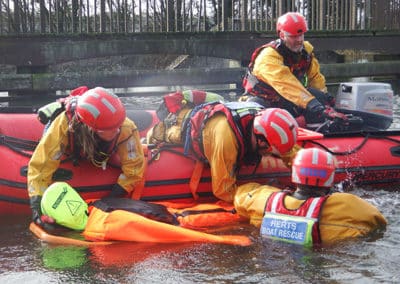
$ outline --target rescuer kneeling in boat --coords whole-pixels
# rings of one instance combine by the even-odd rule
[[[279,39],[270,42],[256,49],[253,53],[249,67],[243,81],[245,93],[241,100],[251,100],[259,103],[266,107],[277,107],[286,109],[297,119],[300,126],[316,130],[335,120],[342,120],[341,124],[346,124],[348,120],[345,114],[339,113],[333,109],[335,103],[333,95],[328,94],[324,76],[320,71],[320,65],[313,51],[313,47],[308,41],[304,41],[304,35],[308,30],[306,20],[300,13],[288,12],[278,18],[276,28]]]
[[[307,148],[299,151],[293,161],[292,172],[292,182],[296,184],[297,188],[293,193],[282,191],[270,186],[255,183],[243,185],[239,187],[235,196],[234,204],[238,214],[250,219],[250,223],[260,228],[260,232],[263,237],[309,246],[316,244],[325,244],[352,237],[361,237],[379,229],[384,229],[387,224],[385,217],[381,214],[377,208],[355,195],[347,193],[330,193],[333,185],[336,163],[334,157],[329,153],[318,148]]]
[[[260,109],[258,104],[254,105],[250,103],[217,103],[207,105],[192,113],[190,124],[190,134],[186,138],[185,144],[189,145],[199,160],[209,164],[211,173],[213,194],[218,198],[228,202],[232,202],[237,190],[237,173],[242,165],[258,165],[263,156],[274,155],[281,158],[289,166],[295,154],[300,148],[297,144],[298,125],[294,118],[285,110],[276,108]]]
[[[144,169],[144,155],[138,130],[134,122],[127,118],[125,109],[119,98],[110,91],[100,87],[95,88],[88,90],[79,95],[69,97],[63,106],[64,110],[54,117],[52,122],[36,148],[28,165],[27,185],[34,222],[40,225],[46,225],[47,221],[52,223],[51,219],[42,217],[40,206],[41,197],[46,189],[53,181],[53,175],[59,167],[62,157],[68,156],[77,167],[80,159],[84,158],[90,161],[96,167],[106,169],[107,163],[111,156],[117,154],[120,161],[122,172],[112,189],[111,196],[126,196],[142,185]]]
[[[149,143],[171,142],[171,138],[167,141],[166,137],[180,137],[173,142],[185,145],[185,154],[193,154],[197,160],[196,166],[193,175],[197,175],[199,181],[204,165],[209,165],[211,173],[212,190],[216,197],[232,204],[237,187],[237,175],[242,165],[253,165],[257,167],[263,156],[274,155],[281,158],[290,167],[291,160],[300,148],[297,144],[298,124],[289,112],[283,109],[274,108],[264,109],[260,104],[253,102],[225,102],[215,101],[195,106],[191,109],[184,109],[179,110],[179,106],[173,108],[177,117],[181,117],[181,111],[185,111],[184,115],[169,127],[167,122],[161,127],[154,127],[147,139]],[[190,184],[193,195],[195,195],[196,185]],[[167,110],[172,111],[171,107]]]

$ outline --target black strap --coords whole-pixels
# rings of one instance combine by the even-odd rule
[[[178,223],[174,215],[169,212],[165,206],[158,204],[151,203],[139,200],[135,200],[126,198],[106,197],[89,204],[103,211],[107,212],[111,212],[115,210],[123,210],[141,215],[147,218],[161,222],[172,224],[178,224]]]

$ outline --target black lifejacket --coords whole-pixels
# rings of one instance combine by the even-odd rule
[[[239,153],[237,161],[237,165],[259,162],[260,156],[256,153],[252,153],[251,140],[251,134],[254,118],[257,112],[262,109],[262,106],[253,102],[227,102],[229,103],[211,102],[213,103],[204,104],[192,110],[191,114],[184,126],[185,140],[185,153],[187,154],[190,148],[196,157],[203,162],[208,162],[204,154],[204,153],[202,132],[208,120],[216,114],[224,114],[231,128],[235,134],[239,148]]]
[[[100,209],[105,212],[111,212],[115,210],[122,210],[138,214],[150,219],[165,223],[178,225],[177,217],[170,213],[164,205],[147,202],[139,200],[135,200],[127,198],[103,197],[103,198],[95,201],[89,204],[89,205]]]
[[[272,102],[279,102],[282,98],[278,92],[273,87],[262,81],[252,74],[255,60],[261,51],[265,48],[269,47],[273,48],[283,57],[285,66],[287,66],[297,79],[307,88],[308,83],[307,72],[310,67],[313,55],[309,53],[304,49],[299,53],[292,52],[284,45],[280,39],[273,41],[259,47],[253,52],[246,74],[243,80],[243,85],[246,94],[261,97]]]

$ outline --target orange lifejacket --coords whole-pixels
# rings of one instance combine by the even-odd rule
[[[189,204],[191,205],[167,202],[160,202],[158,203],[166,206],[171,213],[175,216],[181,227],[196,229],[201,229],[203,230],[218,227],[225,227],[247,221],[247,220],[239,215],[232,204],[222,201],[215,202],[217,203]]]

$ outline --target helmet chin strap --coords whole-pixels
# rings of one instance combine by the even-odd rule
[[[259,147],[258,143],[257,142],[256,134],[255,134],[253,130],[251,133],[251,142],[252,148],[254,152],[258,153]]]
[[[106,149],[97,149],[96,151],[96,155],[91,161],[96,167],[100,167],[104,170],[106,169],[107,163],[109,159],[115,150],[115,147],[119,137],[120,133],[118,133],[112,140],[108,141],[106,141],[102,139],[96,134],[97,139],[99,139],[99,143],[104,143],[105,146],[106,144]]]
[[[296,191],[291,195],[295,198],[300,200],[304,200],[315,197],[319,197],[327,195],[332,190],[328,187],[311,187],[303,185],[298,185]]]

